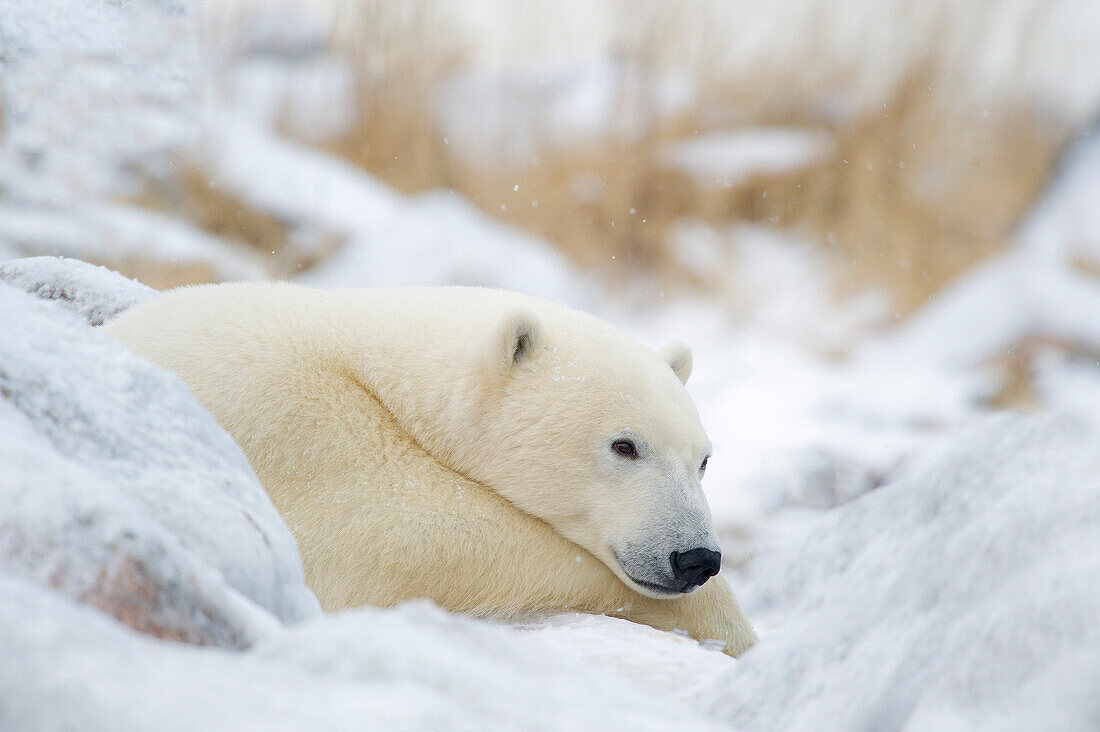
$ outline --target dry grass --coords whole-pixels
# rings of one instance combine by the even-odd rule
[[[1046,336],[1028,336],[1013,345],[987,365],[998,372],[1000,379],[996,390],[986,398],[985,403],[993,408],[1032,411],[1043,408],[1043,400],[1036,384],[1036,364],[1043,355],[1057,355],[1072,362],[1092,365],[1100,363],[1100,354],[1093,348],[1074,341]]]
[[[569,149],[545,148],[523,163],[505,162],[503,156],[475,165],[451,147],[438,123],[433,102],[442,83],[464,63],[464,48],[449,38],[446,21],[433,13],[430,6],[414,2],[401,14],[384,5],[366,4],[342,23],[357,28],[349,47],[356,59],[360,105],[356,123],[345,135],[328,143],[328,148],[402,191],[413,192],[436,188],[451,188],[482,208],[487,214],[547,238],[584,268],[601,270],[610,278],[634,267],[676,276],[681,275],[665,244],[668,227],[680,213],[684,191],[669,189],[672,180],[655,160],[654,136],[665,137],[676,121],[668,121],[642,139],[626,141],[612,137]],[[633,103],[646,104],[652,100],[636,99]]]
[[[1061,133],[1043,125],[1029,109],[986,110],[942,103],[935,93],[934,75],[924,70],[911,76],[878,113],[831,130],[837,147],[836,155],[807,169],[780,176],[760,176],[727,191],[696,191],[697,215],[714,222],[745,220],[781,226],[804,225],[851,262],[849,283],[856,285],[871,283],[886,287],[893,296],[898,310],[906,313],[974,264],[1003,247],[1020,218],[1046,184],[1064,139]],[[806,120],[784,120],[797,126]]]
[[[358,96],[357,120],[351,131],[329,145],[334,150],[406,193],[440,185],[447,179],[449,155],[444,140],[434,121],[433,98],[442,80],[463,61],[464,49],[452,40],[444,20],[428,4],[416,2],[401,7],[379,2],[364,2],[349,7],[346,16],[339,20],[337,32],[351,35],[343,41],[355,65]]]
[[[168,179],[148,180],[144,191],[131,202],[167,213],[245,250],[251,250],[260,256],[270,277],[284,278],[306,271],[334,251],[341,244],[335,237],[303,246],[298,240],[293,226],[270,212],[259,209],[238,196],[231,190],[217,185],[200,165],[183,163],[177,164],[178,174]],[[201,263],[170,263],[139,257],[104,264],[159,289],[183,285],[218,281],[214,267]]]
[[[446,144],[430,104],[437,87],[461,61],[461,49],[445,50],[417,63],[406,49],[391,49],[389,63],[362,74],[359,123],[329,148],[404,192],[438,187],[451,188],[479,205],[486,213],[549,239],[585,268],[600,270],[609,277],[641,267],[667,285],[702,284],[669,252],[668,233],[673,221],[689,215],[717,224],[746,221],[811,231],[850,262],[849,285],[877,284],[892,292],[898,311],[907,312],[972,265],[1005,245],[1006,238],[1047,180],[1063,139],[1025,109],[974,109],[942,102],[935,89],[936,74],[924,66],[911,74],[879,111],[831,129],[838,153],[829,160],[786,175],[756,177],[728,189],[705,189],[662,165],[657,152],[663,144],[715,124],[731,109],[745,116],[746,100],[719,88],[699,96],[706,102],[678,119],[665,120],[632,142],[612,137],[567,149],[551,147],[537,151],[532,161],[517,164],[498,159],[471,164]],[[422,19],[406,37],[410,48],[434,47],[431,39],[438,30]],[[795,117],[769,118],[761,123],[822,126],[816,120]],[[654,100],[636,97],[631,103],[645,106]]]

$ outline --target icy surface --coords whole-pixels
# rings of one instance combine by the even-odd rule
[[[1000,419],[914,461],[893,483],[820,518],[805,536],[760,556],[747,570],[742,597],[757,619],[778,626],[705,693],[706,705],[738,729],[837,730],[864,729],[1089,729],[1100,719],[1095,683],[1100,671],[1100,627],[1094,622],[1100,607],[1100,532],[1100,438],[1071,419]]]
[[[5,466],[0,482],[4,511],[0,521],[0,567],[100,607],[125,621],[159,635],[226,646],[245,646],[278,626],[276,618],[293,623],[319,613],[316,600],[304,585],[296,544],[237,446],[175,377],[139,358],[52,303],[40,301],[8,284],[0,284],[0,307],[5,325],[0,331],[0,462]],[[36,291],[51,296],[66,286],[81,299],[80,314],[103,313],[118,305],[118,282],[104,287],[105,274],[88,266],[89,280],[74,286],[76,267],[59,264],[54,281],[42,276]],[[30,260],[22,269],[46,270],[41,260]]]

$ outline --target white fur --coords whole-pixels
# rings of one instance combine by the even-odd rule
[[[691,371],[690,351],[674,343],[659,355],[593,317],[527,296],[478,288],[388,289],[325,291],[275,284],[235,284],[179,289],[140,305],[105,327],[109,333],[153,361],[175,371],[241,445],[299,542],[309,583],[328,610],[366,603],[388,605],[413,597],[430,597],[445,608],[481,615],[509,616],[534,611],[579,611],[615,614],[660,628],[681,628],[699,638],[721,638],[737,654],[756,638],[720,575],[689,595],[659,589],[670,584],[669,552],[717,545],[699,482],[699,466],[711,447],[681,382]],[[638,459],[624,459],[610,445],[627,437],[638,445]]]

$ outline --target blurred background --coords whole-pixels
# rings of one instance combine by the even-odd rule
[[[158,288],[233,279],[286,278],[320,286],[477,284],[527,291],[598,313],[653,346],[678,337],[694,347],[697,366],[689,387],[718,449],[705,485],[732,565],[802,521],[883,483],[911,453],[999,410],[1066,410],[1089,422],[1100,419],[1100,5],[1073,0],[676,2],[657,0],[323,2],[81,3],[0,3],[0,259],[55,253],[102,264]]]

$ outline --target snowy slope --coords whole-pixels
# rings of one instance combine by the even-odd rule
[[[820,518],[806,535],[759,557],[749,566],[743,585],[746,608],[758,618],[779,626],[708,690],[706,706],[740,730],[956,729],[1091,729],[1100,719],[1096,682],[1100,675],[1100,630],[1095,621],[1100,605],[1100,436],[1073,420],[1000,418],[935,452],[916,457],[896,481]]]
[[[203,136],[199,117],[205,72],[198,18],[185,4],[166,0],[138,3],[113,3],[100,0],[43,0],[31,3],[0,1],[0,94],[4,132],[0,139],[0,258],[46,254],[75,257],[114,265],[155,262],[163,267],[199,270],[220,279],[253,279],[266,273],[256,254],[197,229],[193,224],[122,202],[141,195],[151,181],[171,178]]]

